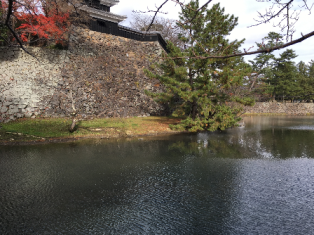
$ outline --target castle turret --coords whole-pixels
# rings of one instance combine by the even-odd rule
[[[86,5],[81,8],[83,10],[89,13],[91,17],[95,18],[93,19],[98,19],[111,22],[114,23],[119,23],[127,18],[126,16],[114,14],[110,12],[110,7],[111,7],[119,3],[119,0],[85,0]]]
[[[120,25],[118,24],[127,18],[126,16],[114,14],[110,12],[110,8],[115,5],[119,3],[119,0],[84,0],[86,4],[80,8],[89,14],[93,19],[90,23],[90,29],[94,31],[113,35],[131,39],[139,41],[158,41],[163,48],[167,51],[167,44],[159,32],[144,32],[140,31]]]

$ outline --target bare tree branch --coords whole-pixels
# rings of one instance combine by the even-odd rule
[[[274,27],[279,27],[283,32],[286,31],[286,41],[292,40],[293,35],[296,31],[294,27],[296,23],[299,20],[302,10],[306,10],[310,13],[313,6],[309,7],[306,0],[302,0],[303,5],[298,5],[298,10],[293,7],[293,4],[299,2],[295,0],[291,0],[284,2],[286,0],[255,0],[261,2],[272,2],[272,6],[267,9],[265,13],[258,12],[260,20],[255,19],[258,23],[248,27],[251,27],[272,22]],[[274,10],[275,6],[279,8],[279,10]],[[279,22],[275,20],[279,18]]]
[[[277,50],[285,48],[290,46],[301,42],[305,40],[310,37],[314,36],[314,31],[311,32],[299,38],[288,43],[282,44],[278,46],[270,47],[272,48],[263,49],[255,51],[250,52],[236,53],[228,55],[222,56],[216,55],[202,56],[198,56],[194,58],[207,59],[214,58],[219,59],[223,59],[235,57],[240,56],[250,55],[262,53],[268,53]],[[184,57],[174,57],[177,58],[186,58]],[[192,58],[194,57],[190,57],[188,58]]]
[[[10,30],[14,37],[17,41],[20,46],[25,52],[33,57],[37,60],[38,60],[35,56],[30,53],[24,46],[22,42],[16,33],[12,28],[9,23],[13,8],[13,0],[9,0],[8,10],[6,19],[5,24],[9,30]]]
[[[155,13],[151,22],[149,25],[149,27],[147,29],[147,33],[153,24],[158,13],[160,13],[161,8],[168,2],[170,1],[170,0],[166,0],[166,1],[162,3],[159,7],[158,6],[156,11],[154,11]],[[212,0],[208,0],[207,2],[196,10],[195,10],[191,8],[189,8],[196,12],[197,13],[197,12],[203,10],[201,9],[206,8],[209,3],[213,1]],[[182,7],[189,7],[187,6],[183,3],[178,0],[171,0],[172,1],[178,4]],[[186,24],[194,20],[197,14],[196,13],[195,16],[190,20],[186,22],[183,23]],[[143,13],[145,12],[140,12]],[[151,10],[150,12],[152,12]]]
[[[291,0],[283,6],[278,12],[274,14],[272,13],[270,17],[266,19],[265,18],[267,14],[267,11],[266,14],[264,15],[262,14],[259,12],[258,11],[259,17],[260,17],[266,20],[259,21],[259,23],[254,25],[248,26],[251,27],[256,26],[270,22],[271,20],[280,15],[280,14],[285,8],[289,8],[287,7],[295,0]]]
[[[167,0],[159,6],[156,11],[151,22],[148,27],[146,31],[147,33],[149,31],[151,27],[154,22],[157,15],[160,10],[168,1],[169,0]]]
[[[269,1],[273,1],[273,6],[263,14],[259,13],[259,17],[263,19],[257,24],[248,27],[251,27],[267,23],[282,15],[286,8],[287,13],[283,15],[283,19],[276,25],[281,27],[283,31],[286,27],[286,33],[287,43],[278,45],[268,48],[263,48],[263,44],[259,49],[255,51],[250,52],[244,49],[244,52],[231,54],[227,55],[211,55],[207,50],[203,48],[204,52],[209,56],[198,56],[194,58],[202,58],[204,59],[215,58],[219,59],[230,58],[238,56],[252,55],[255,54],[271,52],[277,50],[282,49],[301,42],[313,36],[314,36],[314,31],[311,32],[305,35],[301,34],[303,36],[295,40],[292,40],[292,36],[295,31],[293,28],[294,25],[299,18],[299,13],[294,10],[291,14],[290,11],[292,4],[296,0],[289,0],[288,2],[282,3],[282,0],[266,0]],[[153,19],[150,24],[149,28],[153,25],[155,17],[160,11],[160,10],[167,2],[172,1],[178,4],[182,7],[186,7],[189,8],[189,5],[184,4],[178,0],[167,0],[158,7],[156,11]],[[314,3],[309,7],[306,0],[301,0],[304,4],[303,6],[299,6],[300,8],[304,8],[310,12],[314,4]],[[197,9],[192,9],[196,12],[201,10],[213,1],[209,0],[202,6]],[[281,6],[279,10],[273,13],[273,8],[278,5]],[[181,24],[185,24],[190,22],[194,20],[196,16],[195,17]],[[286,24],[282,25],[283,20],[286,20]],[[263,0],[256,0],[260,2],[266,2]],[[222,53],[225,49],[221,48]],[[288,38],[290,38],[290,42],[288,42]],[[291,18],[294,22],[290,21]],[[183,58],[182,56],[177,58]]]

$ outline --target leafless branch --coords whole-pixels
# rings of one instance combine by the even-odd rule
[[[314,31],[311,32],[295,40],[291,41],[287,43],[272,47],[255,51],[250,52],[236,53],[228,55],[220,56],[222,55],[212,55],[206,56],[188,57],[191,58],[207,59],[214,58],[219,59],[223,59],[241,56],[257,54],[264,53],[268,53],[277,50],[285,48],[290,46],[301,42],[305,40],[310,37],[314,36]],[[186,58],[184,57],[174,57],[177,58]]]
[[[148,12],[153,12],[155,13],[148,28],[147,29],[147,33],[151,27],[154,23],[156,17],[158,13],[160,13],[161,8],[168,2],[170,1],[174,2],[182,7],[186,7],[190,8],[188,6],[178,0],[165,0],[159,7],[155,7],[158,8],[154,11],[151,11],[151,10]],[[208,0],[207,2],[197,9],[196,10],[191,8],[189,9],[192,9],[196,13],[202,10],[207,7],[210,2],[212,2],[212,0]],[[193,18],[186,22],[183,23],[186,24],[193,21],[196,17],[197,14],[195,14],[195,16]],[[142,13],[146,13],[144,12],[139,12]]]
[[[20,46],[25,52],[33,57],[37,60],[38,60],[35,56],[30,53],[24,46],[22,42],[17,34],[12,28],[10,25],[9,20],[10,22],[10,18],[12,14],[13,6],[13,0],[9,0],[8,11],[7,10],[7,15],[5,23],[6,26],[10,31],[14,37],[17,41]]]
[[[296,0],[290,0],[286,2],[283,0],[256,0],[259,2],[271,2],[272,6],[267,9],[265,13],[258,12],[258,17],[261,19],[255,20],[259,23],[249,26],[250,27],[256,26],[274,21],[273,26],[276,27],[280,27],[281,31],[286,31],[286,41],[292,40],[293,35],[295,32],[294,26],[299,19],[302,10],[307,10],[311,15],[311,10],[313,6],[313,3],[310,7],[307,3],[307,0],[302,0],[303,5],[298,5],[298,10],[293,9],[293,4],[297,2]],[[275,6],[279,8],[279,10],[274,10]],[[279,22],[275,20],[280,16]]]
[[[146,31],[147,33],[149,31],[151,27],[154,22],[157,15],[160,10],[168,1],[169,0],[167,0],[159,6],[156,11],[151,22],[148,27]]]
[[[264,14],[258,12],[260,18],[264,19],[260,21],[259,20],[255,20],[259,22],[259,23],[254,25],[248,26],[251,27],[256,26],[270,22],[270,21],[276,17],[278,17],[284,10],[285,9],[289,7],[289,5],[295,0],[290,0],[288,3],[284,4],[284,5],[278,12],[274,13],[271,10],[273,9],[274,5]],[[278,1],[275,2],[278,4]]]

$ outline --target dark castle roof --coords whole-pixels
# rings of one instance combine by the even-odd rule
[[[118,24],[127,18],[126,16],[114,14],[110,12],[110,7],[116,5],[120,0],[85,0],[85,5],[81,9],[87,12],[95,20],[91,20],[90,29],[95,31],[114,35],[132,39],[140,41],[158,41],[165,51],[167,51],[167,43],[159,32],[144,32],[120,25]]]

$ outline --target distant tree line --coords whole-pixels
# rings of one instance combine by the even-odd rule
[[[265,53],[259,54],[253,61],[249,61],[252,67],[252,77],[250,81],[254,88],[252,90],[255,94],[255,96],[265,101],[269,100],[286,101],[294,102],[295,101],[308,102],[314,99],[314,61],[312,60],[308,63],[301,61],[297,64],[292,60],[297,57],[295,51],[291,49],[287,49],[277,57],[272,53]],[[270,32],[267,37],[264,38],[262,43],[257,43],[258,46],[271,47],[275,44],[280,44],[283,38],[280,34]]]

